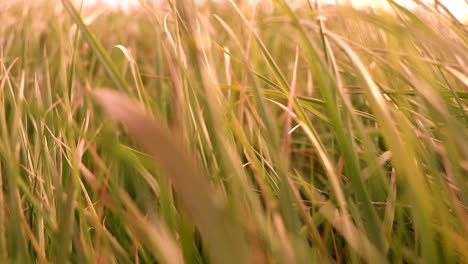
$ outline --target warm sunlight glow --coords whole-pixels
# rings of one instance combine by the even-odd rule
[[[461,21],[465,23],[468,19],[468,5],[466,1],[462,0],[440,0],[439,2],[445,5],[453,15]],[[350,3],[357,8],[368,7],[378,8],[388,6],[387,1],[383,0],[319,0],[319,2],[324,3],[330,4],[337,3]],[[138,0],[83,0],[87,4],[100,3],[104,3],[116,7],[121,7],[125,8],[138,5]],[[411,6],[414,2],[410,0],[397,0],[396,2],[407,6]],[[428,2],[432,2],[432,0],[427,0]],[[198,1],[205,1],[203,0],[195,0]],[[155,1],[161,1],[159,0],[152,0]]]

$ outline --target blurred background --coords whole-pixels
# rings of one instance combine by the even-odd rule
[[[439,0],[438,2],[446,6],[453,15],[459,20],[464,23],[468,22],[468,1],[464,0]],[[327,4],[340,3],[350,3],[354,6],[359,8],[366,7],[370,7],[385,8],[387,5],[385,0],[320,0],[319,3]],[[103,3],[113,7],[117,7],[126,8],[138,5],[138,0],[83,0],[85,4]],[[414,1],[410,0],[398,0],[394,2],[396,2],[408,6],[414,5]],[[299,2],[303,0],[294,0],[290,2]],[[432,0],[425,0],[430,3],[435,1]],[[205,0],[194,0],[200,2],[207,1]],[[148,0],[156,2],[161,0]],[[217,2],[222,0],[211,0]],[[311,1],[315,3],[315,0]],[[250,0],[253,2],[255,0]]]

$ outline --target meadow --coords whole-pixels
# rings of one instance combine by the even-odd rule
[[[157,6],[142,0],[140,7],[127,11],[97,7],[83,7],[66,0],[8,1],[0,5],[0,263],[468,263],[468,154],[467,127],[468,71],[467,28],[441,6],[435,7],[417,1],[419,8],[411,10],[388,0],[389,10],[357,10],[347,6],[320,6],[311,1],[292,5],[284,0],[274,0],[253,6],[246,1],[209,2],[197,5],[190,0],[170,0]]]

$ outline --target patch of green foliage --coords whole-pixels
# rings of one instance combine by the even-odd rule
[[[128,12],[103,8],[83,8],[68,1],[43,1],[6,1],[0,8],[0,261],[14,263],[356,263],[465,263],[468,259],[468,161],[467,126],[468,73],[467,28],[449,15],[422,3],[412,11],[389,0],[390,12],[358,10],[345,6],[317,6],[309,3],[293,8],[284,0],[252,6],[246,0],[196,5],[191,1],[171,1],[157,6],[141,1],[141,6]]]

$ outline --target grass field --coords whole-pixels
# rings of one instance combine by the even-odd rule
[[[157,7],[145,3],[130,12],[100,8],[83,8],[68,1],[6,1],[0,8],[0,263],[432,263],[468,263],[468,154],[467,127],[468,71],[467,28],[448,14],[423,4],[414,12],[388,0],[392,13],[304,3],[293,7],[283,0],[251,6],[245,1],[198,5],[188,1],[170,1]]]

